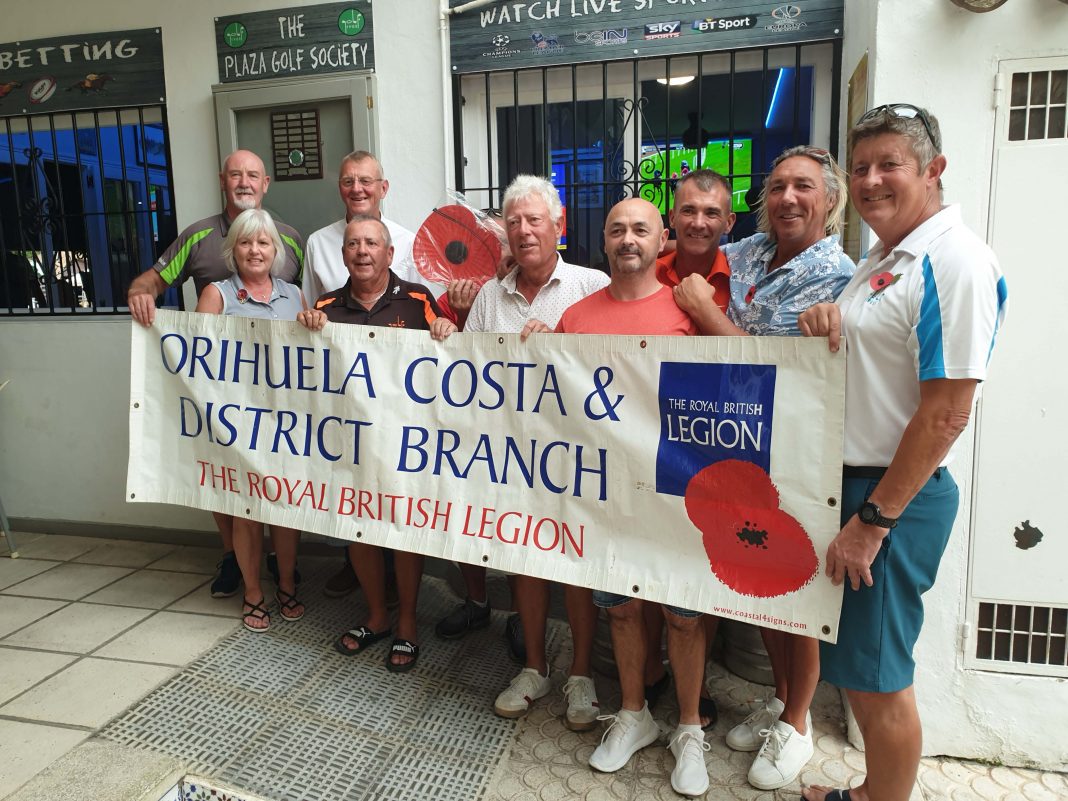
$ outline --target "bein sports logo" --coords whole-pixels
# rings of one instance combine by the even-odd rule
[[[649,40],[668,38],[675,38],[681,36],[681,20],[653,23],[644,25],[644,39]]]
[[[629,28],[613,29],[596,30],[585,32],[574,32],[575,43],[588,45],[592,44],[596,46],[605,46],[627,44],[628,40]]]
[[[795,5],[781,5],[772,10],[771,15],[774,21],[765,26],[766,30],[773,32],[788,32],[797,31],[807,27],[807,23],[799,20],[802,13],[801,8]]]

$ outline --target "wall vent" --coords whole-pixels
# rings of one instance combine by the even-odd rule
[[[1008,136],[1010,141],[1052,139],[1064,139],[1068,133],[1066,129],[1066,109],[1068,105],[1068,70],[1014,72],[1011,83],[1009,127]]]
[[[1068,608],[987,602],[980,602],[978,606],[974,658],[988,669],[1006,670],[1012,672],[1038,673],[1057,676],[1068,675]]]

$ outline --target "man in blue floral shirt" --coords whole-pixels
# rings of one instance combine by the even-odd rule
[[[758,224],[759,233],[724,248],[730,267],[730,301],[726,314],[715,304],[709,284],[699,276],[687,276],[674,290],[676,303],[691,316],[701,333],[715,335],[799,336],[797,316],[815,303],[832,302],[847,285],[856,267],[839,245],[839,233],[848,197],[846,177],[826,150],[805,146],[788,149],[773,162],[772,170],[762,190]],[[768,629],[761,629],[775,679],[775,695],[727,733],[727,745],[737,751],[759,751],[748,773],[749,784],[766,791],[781,788],[794,781],[813,755],[810,707],[819,677],[819,645],[816,639]]]

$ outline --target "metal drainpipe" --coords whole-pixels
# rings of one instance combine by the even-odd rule
[[[449,29],[448,17],[453,10],[449,10],[449,0],[439,0],[440,17],[439,24],[443,101],[443,127],[444,171],[443,176],[445,189],[457,187],[452,155],[453,141],[452,106],[451,99],[452,80],[451,75]]]

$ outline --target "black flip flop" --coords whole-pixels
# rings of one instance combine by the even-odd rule
[[[387,629],[380,632],[374,632],[364,625],[344,633],[334,641],[335,650],[346,656],[353,656],[364,651],[373,644],[391,635],[391,629]],[[355,648],[344,645],[346,636],[356,641],[359,645]]]
[[[265,598],[258,603],[253,603],[244,598],[243,601],[242,622],[245,629],[254,633],[266,633],[270,628],[271,619],[268,611],[264,606],[265,602]],[[257,627],[253,626],[248,623],[248,618],[259,621],[266,621],[266,625],[262,627]],[[248,612],[244,611],[244,607],[249,607]]]
[[[409,671],[414,668],[417,662],[419,653],[419,646],[411,641],[400,638],[395,638],[386,656],[385,662],[387,670],[396,673],[401,673]],[[411,657],[410,661],[403,663],[395,663],[391,660],[394,654],[402,655]]]
[[[825,796],[824,801],[852,801],[849,789],[833,789]]]

